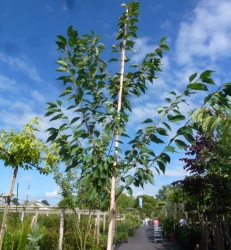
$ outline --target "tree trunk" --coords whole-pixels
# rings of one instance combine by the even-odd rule
[[[118,128],[115,132],[116,135],[115,140],[115,146],[114,155],[113,166],[111,184],[110,208],[110,213],[109,224],[108,235],[107,250],[113,250],[114,248],[114,240],[116,221],[116,173],[117,159],[118,153],[117,149],[119,145],[119,140],[120,134],[119,136]],[[118,106],[117,110],[118,114],[118,118],[120,119],[119,111],[121,110],[122,100],[123,89],[124,73],[125,53],[126,39],[123,39],[122,46],[121,45],[120,72],[120,88],[118,94]],[[125,37],[127,31],[127,25],[125,24],[123,32]],[[127,14],[128,13],[128,9],[126,9]]]
[[[1,227],[0,236],[0,250],[2,249],[3,243],[4,235],[6,228],[7,217],[8,215],[11,199],[12,195],[13,195],[13,191],[15,182],[17,175],[18,170],[18,166],[15,166],[14,168],[11,182],[9,192],[6,197],[7,201],[5,207],[2,223]]]
[[[65,212],[65,207],[63,207],[61,208],[60,221],[60,227],[59,242],[58,249],[61,250],[63,249],[63,244],[64,228]]]

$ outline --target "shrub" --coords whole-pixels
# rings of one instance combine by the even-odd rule
[[[201,235],[199,231],[192,228],[184,227],[176,227],[175,231],[174,232],[175,237],[177,241],[183,248],[183,249],[188,250],[194,250],[196,246],[196,244],[198,244],[201,238]]]

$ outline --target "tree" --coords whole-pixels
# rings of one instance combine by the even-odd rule
[[[229,180],[231,176],[231,169],[230,154],[231,146],[224,147],[218,133],[215,137],[210,137],[209,134],[202,134],[198,132],[195,138],[195,144],[188,147],[186,155],[187,157],[181,159],[185,164],[184,168],[192,175],[183,179],[173,183],[173,185],[181,184],[187,197],[186,201],[186,206],[187,210],[192,209],[199,208],[214,207],[221,206],[230,205],[230,194],[231,186]]]
[[[14,184],[17,176],[18,169],[21,168],[25,170],[34,168],[42,174],[46,174],[50,173],[53,166],[59,162],[59,158],[57,155],[56,145],[54,144],[49,148],[43,141],[36,138],[35,133],[40,125],[37,117],[29,122],[31,123],[25,125],[22,131],[16,132],[12,129],[9,133],[5,130],[1,130],[0,135],[0,160],[4,161],[4,166],[13,168],[13,174],[8,194],[3,195],[7,200],[1,227],[0,238],[0,249],[2,249],[3,240],[4,236],[6,222],[12,195],[13,195]]]
[[[60,207],[69,207],[69,203],[67,199],[68,198],[64,198],[60,200],[57,205]]]
[[[152,217],[153,217],[154,210],[156,203],[155,198],[152,196],[144,195],[140,195],[142,196],[137,196],[135,200],[135,208],[139,209],[139,212],[142,217],[147,216],[151,218]],[[142,208],[140,208],[139,202],[139,198],[142,198],[143,204]]]
[[[119,211],[121,213],[125,213],[125,211],[129,211],[129,209],[134,209],[135,201],[135,200],[132,196],[128,196],[128,195],[123,193],[118,197],[117,202],[117,211]]]
[[[197,122],[201,127],[202,132],[205,133],[209,132],[211,138],[213,136],[218,127],[220,133],[221,139],[224,146],[230,145],[231,141],[230,142],[231,128],[230,130],[231,122],[230,111],[231,105],[230,101],[231,91],[231,83],[227,83],[222,85],[219,89],[212,94],[209,94],[206,98],[207,101],[209,101],[206,105],[199,109],[195,112],[192,119],[192,123]]]
[[[18,206],[19,205],[21,204],[19,203],[17,198],[13,198],[11,201],[13,204]]]
[[[176,221],[180,216],[181,218],[184,211],[184,195],[182,191],[182,188],[179,184],[176,188],[170,185],[163,185],[162,188],[158,190],[158,195],[157,193],[156,198],[157,204],[155,208],[157,216],[162,218],[164,219],[168,218],[172,218]]]
[[[50,205],[47,200],[42,200],[41,202],[46,205],[49,206],[50,206]]]
[[[186,149],[186,142],[176,137],[183,136],[189,143],[193,142],[193,131],[187,119],[179,110],[179,104],[184,103],[186,98],[200,90],[205,90],[207,84],[214,84],[210,77],[212,71],[203,72],[197,80],[194,73],[189,79],[189,83],[181,95],[177,95],[173,90],[170,94],[173,98],[166,98],[168,105],[158,109],[160,116],[157,120],[147,119],[142,123],[143,127],[137,131],[134,135],[128,134],[128,127],[129,115],[132,110],[130,101],[132,97],[139,98],[146,90],[148,81],[152,83],[157,77],[157,72],[161,72],[161,61],[163,50],[169,50],[165,38],[161,39],[159,47],[152,53],[147,54],[140,64],[129,64],[129,59],[125,52],[134,53],[133,47],[135,43],[132,39],[137,38],[136,32],[139,13],[139,2],[133,2],[121,5],[127,9],[118,20],[119,29],[116,39],[120,43],[112,45],[112,52],[121,55],[120,60],[118,55],[112,58],[107,62],[101,58],[101,54],[104,50],[104,45],[98,42],[101,36],[95,36],[93,31],[81,37],[71,25],[67,32],[67,38],[61,35],[57,36],[57,45],[62,54],[57,62],[59,66],[58,71],[64,73],[58,79],[63,81],[65,88],[56,102],[49,102],[45,116],[52,116],[51,121],[58,120],[62,122],[61,127],[52,127],[47,130],[49,133],[48,142],[53,142],[59,146],[59,154],[63,161],[68,163],[66,171],[77,167],[86,186],[92,183],[93,187],[88,195],[89,200],[93,199],[100,194],[103,201],[110,195],[110,215],[107,250],[113,249],[113,243],[116,214],[116,201],[120,194],[125,190],[132,196],[131,185],[144,187],[146,183],[154,184],[152,168],[164,172],[166,166],[170,161],[169,153],[175,153],[175,147],[170,144],[174,143],[180,149]],[[187,120],[182,128],[178,129],[176,135],[168,139],[168,132],[171,128],[170,123],[181,122]],[[111,72],[106,70],[111,63],[120,61],[120,72]],[[153,150],[153,145],[164,143],[161,153],[156,154]],[[135,170],[133,175],[129,174],[131,169]],[[63,105],[64,96],[68,97]],[[125,65],[128,72],[124,73]],[[123,142],[126,146],[120,146]]]

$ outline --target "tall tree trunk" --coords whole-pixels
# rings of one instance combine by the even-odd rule
[[[17,175],[18,170],[18,166],[15,166],[14,168],[12,177],[10,187],[9,192],[6,197],[7,201],[5,207],[2,223],[1,227],[0,236],[0,250],[2,249],[3,243],[4,235],[6,228],[7,217],[8,215],[11,199],[12,195],[13,195],[13,191],[15,182]]]
[[[116,170],[118,153],[117,149],[119,145],[119,138],[120,136],[118,130],[116,130],[115,145],[115,146],[112,175],[111,184],[110,205],[110,212],[108,233],[107,250],[113,250],[114,248],[114,238],[115,234],[116,214]],[[117,110],[118,112],[118,116],[121,109],[122,99],[123,86],[124,76],[124,69],[125,53],[126,39],[124,39],[122,43],[121,52],[121,56],[120,63],[121,61],[120,70],[120,87],[118,95],[118,106]],[[124,36],[126,35],[126,31],[127,27],[125,24],[124,32]],[[126,11],[128,14],[128,9]]]

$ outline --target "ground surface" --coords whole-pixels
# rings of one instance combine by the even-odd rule
[[[164,239],[163,243],[160,242],[154,243],[153,234],[153,225],[147,225],[149,226],[144,226],[139,228],[136,232],[135,236],[129,238],[128,243],[124,243],[115,247],[118,250],[177,250],[179,249],[176,244],[176,243],[171,242],[168,240]]]

